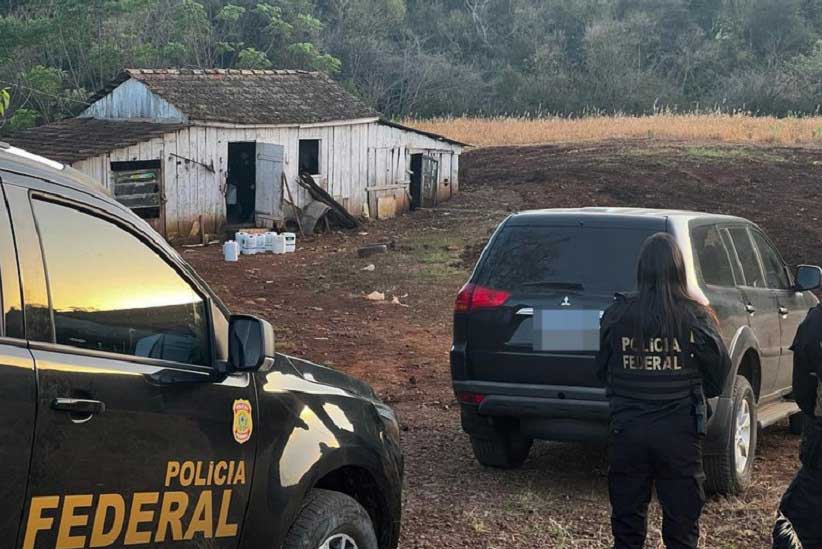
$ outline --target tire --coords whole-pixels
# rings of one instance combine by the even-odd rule
[[[723,426],[724,444],[720,455],[706,456],[704,462],[706,477],[706,486],[709,492],[730,495],[737,495],[743,492],[750,486],[757,442],[757,423],[755,395],[750,384],[746,378],[736,375],[733,393],[732,413],[729,424]],[[747,451],[745,451],[744,439],[747,439]],[[747,430],[743,427],[747,422]]]
[[[804,414],[800,412],[793,415],[789,416],[789,430],[791,434],[798,435],[802,435],[805,421]]]
[[[478,462],[485,466],[506,469],[512,469],[520,467],[528,457],[533,441],[524,437],[498,432],[491,438],[481,438],[471,435],[471,442],[474,454]]]
[[[315,489],[308,494],[295,521],[290,528],[282,548],[287,549],[379,549],[374,526],[367,512],[357,501],[343,493],[319,489]]]

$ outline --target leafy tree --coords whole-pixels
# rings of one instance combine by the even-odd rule
[[[295,68],[322,71],[340,80],[344,86],[387,115],[470,113],[578,114],[590,112],[648,113],[659,107],[746,109],[762,114],[817,113],[822,86],[822,3],[817,0],[415,0],[25,0],[0,2],[0,88],[9,90],[1,132],[74,115],[85,107],[88,94],[100,88],[126,66],[155,67]]]

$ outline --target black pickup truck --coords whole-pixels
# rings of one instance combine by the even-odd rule
[[[0,143],[0,515],[0,546],[30,549],[141,546],[174,547],[322,549],[394,549],[398,543],[403,462],[397,419],[367,385],[328,368],[274,352],[273,328],[266,322],[249,316],[231,315],[213,292],[159,235],[136,215],[69,168]]]
[[[605,440],[607,433],[608,407],[604,389],[596,377],[594,359],[598,345],[599,318],[616,293],[634,290],[637,259],[642,241],[655,232],[668,232],[676,238],[684,254],[690,293],[715,309],[735,369],[722,396],[712,400],[704,458],[709,488],[721,493],[737,493],[749,485],[758,430],[790,416],[793,431],[802,429],[797,407],[791,399],[792,355],[789,347],[798,325],[818,299],[809,291],[819,286],[819,267],[800,266],[796,278],[760,227],[742,218],[691,212],[617,208],[527,211],[508,217],[494,232],[469,280],[456,298],[451,366],[454,390],[461,405],[463,430],[470,435],[476,459],[489,466],[516,467],[526,459],[533,440]]]

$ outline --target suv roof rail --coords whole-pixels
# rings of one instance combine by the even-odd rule
[[[62,163],[28,151],[28,150],[13,146],[7,143],[2,143],[1,149],[5,152],[13,155],[19,158],[42,165],[44,165],[59,171],[63,171],[66,167],[66,165]]]

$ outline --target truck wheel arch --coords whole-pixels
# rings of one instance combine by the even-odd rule
[[[355,499],[368,513],[376,530],[379,547],[389,547],[392,541],[397,539],[398,531],[390,514],[390,503],[387,499],[384,487],[370,471],[363,467],[351,465],[346,465],[328,472],[315,483],[313,488],[323,489],[343,493]]]
[[[732,339],[729,351],[731,361],[734,366],[726,382],[726,386],[722,395],[728,397],[732,395],[736,375],[740,375],[748,380],[752,387],[757,400],[759,399],[761,387],[761,366],[758,340],[752,330],[747,326],[741,326]]]
[[[287,530],[296,518],[304,500],[312,490],[319,489],[340,492],[353,498],[367,511],[374,525],[380,548],[394,548],[399,538],[400,522],[394,519],[395,510],[398,518],[401,507],[401,493],[390,488],[395,485],[399,485],[402,480],[386,478],[380,471],[379,462],[381,456],[364,447],[354,444],[349,446],[328,451],[301,479],[296,494],[292,493],[284,505],[288,509],[283,526]]]
[[[751,385],[757,402],[760,398],[761,386],[761,367],[759,354],[750,347],[743,355],[737,368],[737,374],[747,379]]]
[[[299,515],[312,490],[336,491],[352,498],[368,513],[374,526],[380,549],[394,549],[399,539],[401,504],[401,466],[394,478],[394,466],[385,460],[392,459],[369,442],[352,437],[339,436],[335,445],[323,445],[319,447],[319,455],[306,451],[317,447],[316,435],[302,429],[296,429],[285,445],[272,447],[258,458],[252,500],[248,507],[257,511],[248,513],[243,537],[255,544],[264,539],[273,547],[280,547],[285,541],[287,534]]]

